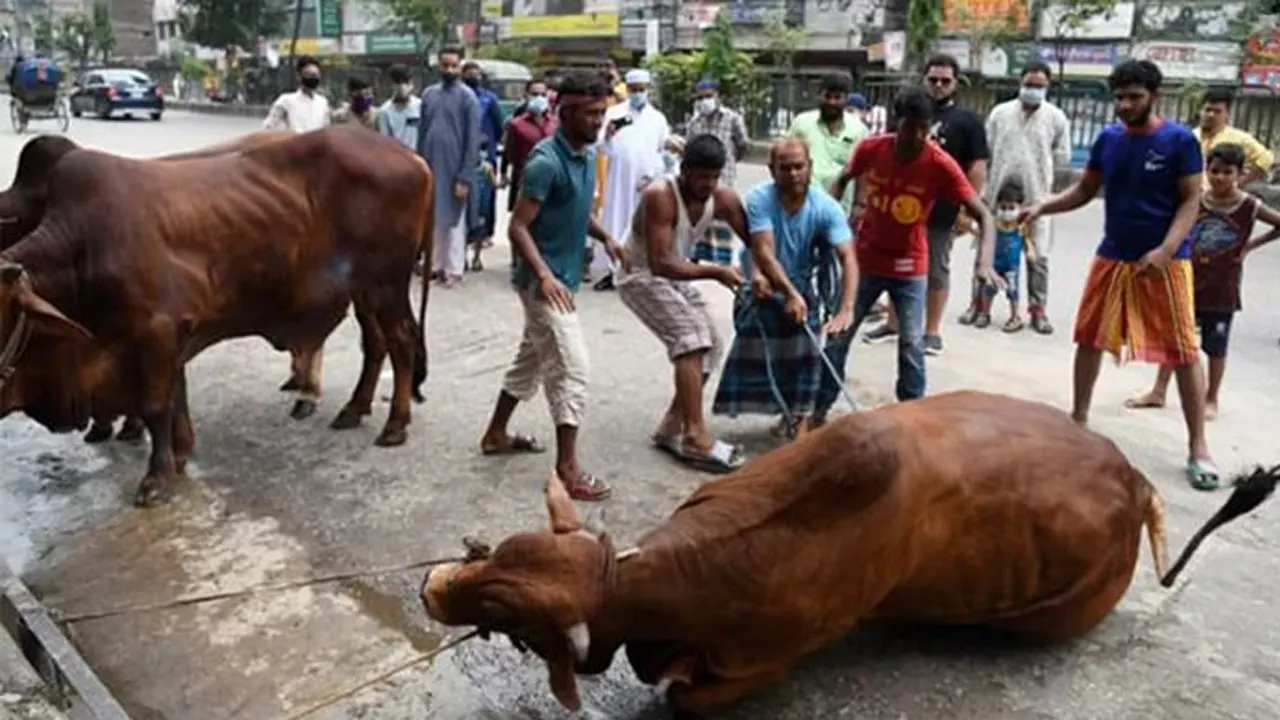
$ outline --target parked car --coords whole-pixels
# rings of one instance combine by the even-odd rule
[[[164,109],[164,92],[162,87],[156,83],[145,73],[137,70],[124,68],[103,68],[86,72],[75,84],[70,99],[72,116],[79,117],[86,112],[107,119],[117,112],[131,117],[133,113],[147,113],[152,120],[160,120]]]

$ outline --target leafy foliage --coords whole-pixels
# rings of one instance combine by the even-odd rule
[[[200,45],[217,48],[235,46],[247,49],[255,48],[258,36],[275,36],[284,34],[287,15],[284,5],[280,0],[179,0],[181,11],[181,26],[185,39]]]
[[[37,21],[34,28],[36,54],[48,56],[57,53],[65,54],[72,63],[80,67],[87,65],[90,59],[97,57],[104,63],[108,63],[115,48],[116,42],[109,15],[109,6],[100,2],[94,5],[91,14],[75,13],[62,16],[55,21],[45,17]]]
[[[906,23],[906,51],[908,68],[922,62],[933,47],[939,37],[942,26],[943,16],[942,0],[908,0]]]
[[[725,13],[721,13],[703,35],[703,49],[692,53],[667,53],[656,56],[647,62],[646,66],[654,76],[657,93],[657,103],[669,118],[684,118],[691,112],[695,85],[704,77],[715,79],[719,84],[719,93],[725,105],[750,115],[766,103],[767,97],[751,55],[736,50],[733,43],[733,28]]]
[[[1056,75],[1059,97],[1065,92],[1064,79],[1068,49],[1090,21],[1101,18],[1108,19],[1114,14],[1117,0],[1050,0],[1041,6],[1041,13],[1047,13],[1050,32],[1045,38],[1053,46],[1058,66]]]
[[[94,3],[90,17],[90,24],[89,43],[103,64],[108,64],[116,46],[116,39],[110,19],[110,6],[105,2],[100,1]]]
[[[48,16],[41,16],[36,22],[33,29],[35,51],[37,55],[46,56],[52,55],[56,47],[57,41],[57,29]]]
[[[392,17],[392,29],[407,33],[413,33],[422,39],[424,47],[444,46],[450,25],[459,14],[453,3],[442,2],[438,0],[382,0],[383,5]]]

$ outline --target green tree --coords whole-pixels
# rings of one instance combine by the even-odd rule
[[[703,34],[703,49],[692,53],[667,53],[656,56],[647,61],[646,66],[654,76],[658,104],[669,118],[685,118],[691,112],[695,85],[701,78],[713,78],[719,85],[719,94],[726,105],[740,110],[750,118],[764,106],[767,98],[752,58],[749,54],[735,50],[733,42],[733,27],[723,12]]]
[[[795,64],[798,53],[807,45],[808,33],[803,27],[794,27],[787,24],[783,12],[769,14],[764,29],[766,48],[775,61],[783,70],[787,83],[787,106],[792,107],[796,105]]]
[[[110,17],[110,9],[108,3],[99,1],[94,3],[90,18],[90,24],[89,43],[93,51],[97,54],[104,65],[109,63],[116,46],[116,39]]]
[[[445,45],[449,29],[454,17],[460,16],[452,3],[435,0],[382,0],[384,6],[392,17],[391,29],[413,34],[417,37],[420,45],[425,49]]]
[[[184,37],[191,42],[209,47],[220,48],[235,46],[247,49],[255,49],[258,36],[280,36],[285,29],[288,12],[283,0],[179,0],[181,9],[181,27]]]
[[[82,13],[74,13],[61,17],[56,30],[54,45],[56,49],[66,54],[73,63],[81,69],[86,67],[93,51],[93,23],[90,17]]]
[[[908,0],[906,16],[906,68],[913,68],[922,63],[939,38],[942,26],[943,14],[942,0]]]
[[[57,30],[51,18],[43,15],[35,22],[33,30],[35,51],[38,55],[49,56],[57,49]]]
[[[536,58],[537,52],[536,48],[525,42],[508,40],[494,44],[488,44],[480,45],[476,50],[476,57],[497,60],[501,60],[518,63],[527,67],[532,67]]]
[[[1064,77],[1066,60],[1072,44],[1080,37],[1082,31],[1092,19],[1110,19],[1115,12],[1116,0],[1050,0],[1041,5],[1040,12],[1045,19],[1042,26],[1048,30],[1048,34],[1040,39],[1047,40],[1053,49],[1057,64],[1056,82],[1059,102],[1065,89]]]

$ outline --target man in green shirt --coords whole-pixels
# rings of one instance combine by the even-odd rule
[[[812,182],[826,189],[843,171],[859,141],[869,134],[868,128],[845,109],[852,86],[850,78],[842,74],[832,74],[824,78],[818,108],[801,114],[794,119],[789,134],[805,143],[809,150],[812,164]],[[850,214],[855,189],[851,185],[841,199],[841,205],[846,215]]]

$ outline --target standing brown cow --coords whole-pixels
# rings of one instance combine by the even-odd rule
[[[47,199],[49,175],[57,161],[80,146],[65,137],[53,135],[35,137],[26,144],[20,154],[13,184],[0,194],[0,251],[14,245],[38,226],[43,217]],[[317,399],[320,393],[321,353],[305,356],[290,348],[292,358],[290,378],[281,386],[281,391],[298,391],[301,396],[295,403],[290,415],[296,419],[305,419],[315,412]],[[293,133],[282,131],[260,131],[200,149],[157,157],[155,161],[170,162],[205,158],[246,150],[291,137]],[[103,442],[112,439],[114,417],[94,418],[84,441],[91,443]],[[121,441],[134,442],[143,439],[144,425],[139,417],[128,416],[116,437]]]
[[[1111,442],[1075,424],[1066,414],[1047,405],[978,392],[957,392],[852,414],[754,461],[732,475],[703,484],[663,525],[640,540],[636,548],[617,555],[607,537],[586,532],[561,484],[554,476],[546,486],[551,531],[516,535],[470,561],[438,566],[427,575],[421,591],[429,616],[448,625],[472,625],[509,635],[548,662],[552,692],[570,710],[579,706],[574,673],[603,673],[622,644],[639,679],[651,685],[669,679],[668,699],[682,717],[702,717],[785,677],[795,662],[843,637],[865,618],[985,626],[1056,642],[1087,633],[1112,611],[1133,580],[1144,526],[1166,587],[1207,532],[1260,504],[1274,490],[1280,468],[1254,473],[1196,537],[1172,572],[1165,573],[1164,511],[1159,493]]]
[[[224,339],[259,335],[275,346],[313,357],[353,303],[361,330],[364,365],[352,397],[333,422],[336,429],[356,427],[371,408],[381,365],[390,353],[395,384],[389,418],[376,444],[387,446],[405,443],[411,400],[426,376],[426,349],[420,322],[414,320],[408,292],[413,260],[433,221],[433,177],[424,162],[390,139],[349,128],[337,127],[268,143],[236,153],[180,162],[137,161],[79,148],[61,157],[49,175],[47,208],[39,227],[0,255],[0,343],[0,391],[0,415],[20,410],[55,432],[82,428],[95,416],[140,415],[152,439],[152,454],[136,500],[142,506],[164,500],[192,450],[194,439],[186,403],[184,364],[204,349]]]

